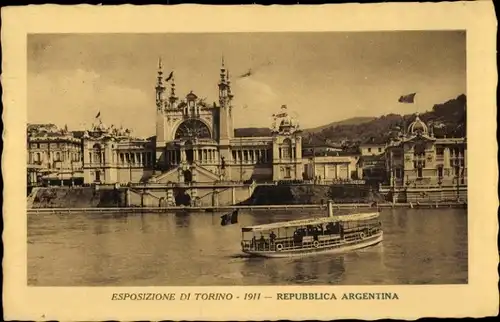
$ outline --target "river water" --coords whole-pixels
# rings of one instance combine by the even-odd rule
[[[251,212],[240,211],[238,224],[220,227],[220,214],[203,213],[137,214],[58,214],[28,215],[28,285],[33,286],[91,286],[244,285],[305,285],[338,284],[342,285],[399,284],[456,284],[467,283],[468,273],[467,228],[467,212],[463,209],[391,209],[380,212],[384,231],[384,241],[375,246],[341,255],[320,255],[301,258],[266,259],[248,257],[240,253],[241,226],[304,218],[309,215],[304,212],[279,211],[273,214],[265,211]]]

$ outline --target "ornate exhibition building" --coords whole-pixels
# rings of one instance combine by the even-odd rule
[[[275,116],[275,122],[272,126],[272,137],[235,137],[233,125],[233,95],[227,70],[222,63],[218,85],[218,103],[209,104],[190,91],[183,99],[177,96],[174,78],[170,79],[170,89],[164,83],[164,77],[160,63],[156,87],[156,136],[146,139],[136,139],[131,136],[129,131],[105,126],[99,118],[90,130],[80,133],[80,138],[67,138],[59,132],[55,134],[49,131],[29,135],[29,169],[41,171],[31,171],[29,180],[35,182],[37,174],[56,181],[69,180],[75,176],[75,171],[83,171],[83,182],[108,184],[117,183],[186,183],[190,182],[209,183],[224,181],[270,181],[303,179],[302,156],[302,143],[298,123],[288,115],[286,106],[281,106],[282,112]],[[55,155],[57,149],[67,149],[72,144],[79,145],[81,139],[81,159],[78,164],[65,154]],[[49,137],[57,138],[58,142],[49,142],[33,145],[34,141]]]
[[[313,147],[303,147],[301,132],[297,121],[290,117],[285,104],[281,108],[281,112],[276,114],[271,129],[271,135],[263,137],[235,137],[233,122],[233,95],[228,73],[223,62],[218,77],[218,102],[208,103],[191,91],[182,97],[177,96],[175,82],[171,74],[165,82],[160,61],[156,85],[156,124],[156,135],[146,139],[134,138],[129,130],[105,126],[99,116],[91,129],[84,131],[59,130],[53,125],[28,125],[28,185],[115,184],[148,184],[152,185],[233,183],[254,182],[274,182],[284,180],[304,180],[317,183],[347,182],[360,179],[382,183],[381,189],[396,193],[402,189],[449,186],[467,186],[467,147],[465,138],[434,138],[432,128],[421,121],[417,113],[414,121],[399,137],[388,142],[367,142],[360,144],[358,152],[349,154],[339,149],[329,148],[320,153]]]

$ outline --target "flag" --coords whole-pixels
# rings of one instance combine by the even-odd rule
[[[414,99],[416,95],[416,93],[411,93],[413,94],[404,95],[399,98],[398,102],[403,103],[414,103]]]
[[[237,209],[232,212],[221,216],[221,226],[224,226],[237,223],[238,221],[238,209]]]
[[[231,217],[231,224],[234,224],[238,223],[238,216],[239,210],[237,209],[233,211]]]
[[[101,113],[99,112],[101,111],[99,111],[95,118],[99,118]]]
[[[174,71],[170,72],[169,76],[167,77],[165,81],[167,82],[171,80],[173,76],[173,72]]]

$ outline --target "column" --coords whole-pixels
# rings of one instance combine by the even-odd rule
[[[443,153],[443,162],[444,168],[450,168],[450,151],[449,147],[445,147]]]
[[[185,162],[186,158],[185,150],[183,146],[180,151],[181,161],[181,162]]]

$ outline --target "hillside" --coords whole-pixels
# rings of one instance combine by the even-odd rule
[[[355,117],[344,120],[333,122],[322,126],[303,130],[303,134],[315,133],[328,128],[344,125],[357,125],[361,124],[366,123],[375,119],[377,118],[375,117]]]
[[[269,128],[264,128],[266,127],[260,128],[252,127],[250,128],[238,128],[234,130],[235,136],[236,137],[251,137],[270,136],[271,134],[271,129]]]
[[[319,144],[326,141],[341,143],[346,142],[356,143],[365,141],[373,138],[378,141],[385,141],[392,136],[400,129],[406,128],[415,118],[415,114],[407,114],[403,116],[398,114],[389,114],[377,118],[369,117],[357,117],[327,124],[319,127],[303,130],[304,141],[314,144]],[[420,115],[421,120],[427,123],[432,122],[437,125],[434,128],[434,133],[436,137],[461,137],[465,136],[466,126],[465,127],[466,113],[466,95],[462,94],[457,97],[446,102],[434,105],[431,111],[425,112]],[[240,128],[235,130],[235,137],[262,136],[269,136],[271,133],[269,128]]]
[[[376,117],[356,117],[350,118],[345,120],[333,122],[322,126],[303,130],[304,135],[308,135],[312,133],[315,133],[327,128],[334,127],[342,125],[357,125],[372,121]],[[253,127],[249,128],[239,128],[235,129],[235,137],[248,137],[267,136],[271,136],[271,129],[263,127],[262,128]]]
[[[397,134],[398,131],[408,126],[415,118],[415,114],[408,114],[403,116],[398,114],[388,114],[361,124],[356,124],[331,126],[311,134],[316,138],[322,140],[330,140],[336,142],[363,142],[372,139],[379,141],[385,141]],[[420,115],[421,120],[427,124],[431,122],[435,124],[434,129],[434,133],[436,137],[461,137],[465,136],[466,126],[465,122],[466,118],[466,96],[462,94],[456,98],[443,103],[434,105],[431,111],[425,112]]]

